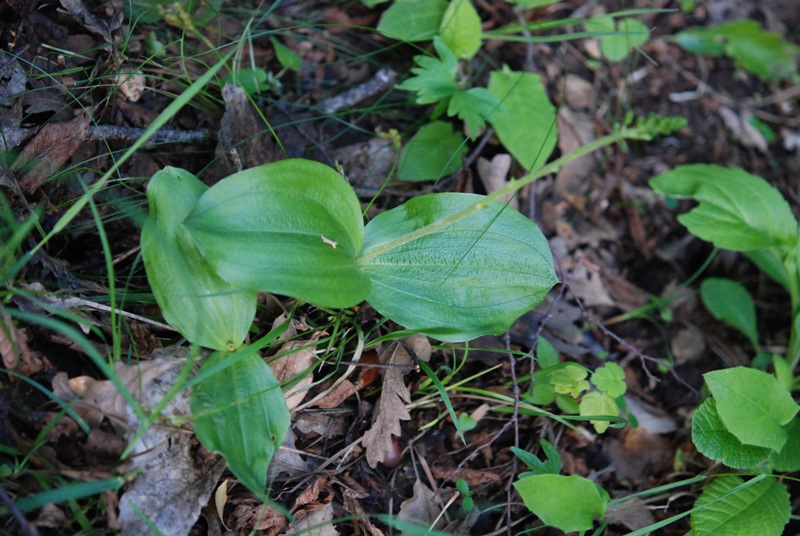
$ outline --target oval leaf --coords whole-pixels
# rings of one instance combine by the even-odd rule
[[[363,242],[363,224],[360,205],[355,193],[344,178],[331,168],[320,163],[299,159],[291,159],[252,168],[232,175],[215,185],[202,195],[184,224],[205,259],[222,278],[238,286],[253,290],[277,293],[308,301],[320,306],[343,308],[359,304],[367,294],[369,282],[360,272],[355,258]]]
[[[218,350],[231,350],[243,343],[255,315],[257,296],[255,292],[238,289],[217,276],[192,243],[181,224],[208,187],[186,170],[169,167],[153,175],[148,185],[147,194],[150,212],[142,231],[141,242],[144,264],[153,293],[166,321],[192,343]]]
[[[290,425],[290,417],[280,385],[269,367],[256,351],[248,351],[246,355],[239,356],[224,352],[216,352],[209,357],[203,368],[219,367],[226,358],[232,360],[232,365],[222,368],[212,376],[199,383],[192,393],[191,408],[197,437],[205,448],[224,457],[235,476],[249,489],[258,496],[262,496],[266,487],[267,470],[272,457],[283,441]]]
[[[441,121],[434,121],[422,127],[407,143],[399,162],[397,180],[404,181],[414,181],[437,180],[457,171],[461,167],[463,156],[467,149],[463,135],[454,131],[449,123]]]
[[[790,497],[786,487],[774,479],[768,477],[756,482],[751,481],[745,482],[738,476],[727,475],[716,478],[703,492],[695,503],[695,511],[690,517],[693,536],[711,536],[715,535],[736,536],[780,536],[789,520],[791,512]]]
[[[593,517],[603,517],[609,499],[601,494],[596,485],[589,480],[578,475],[566,476],[554,474],[542,474],[524,477],[513,484],[530,511],[536,515],[546,524],[567,532],[591,530],[593,523]]]
[[[384,36],[403,41],[420,41],[432,39],[437,33],[447,6],[447,0],[397,0],[385,11],[376,30]]]
[[[729,467],[737,469],[744,469],[753,468],[767,460],[774,451],[764,447],[749,445],[743,445],[734,435],[729,432],[719,417],[714,399],[710,397],[700,405],[692,417],[692,440],[698,451],[708,458],[719,461]]]
[[[481,47],[481,34],[482,30],[480,18],[470,0],[452,0],[444,13],[439,31],[439,35],[449,48],[461,58],[467,60],[471,59]]]
[[[752,251],[777,246],[787,250],[796,246],[798,242],[798,224],[787,202],[779,192],[763,179],[737,168],[726,168],[714,165],[695,164],[679,166],[650,180],[650,185],[656,192],[675,197],[693,198],[700,205],[677,218],[693,234],[722,248],[737,251]]]
[[[417,232],[430,224],[451,216],[480,201],[484,197],[471,194],[443,193],[419,196],[394,209],[382,213],[367,224],[364,248],[359,262],[372,283],[367,301],[382,314],[410,329],[420,331],[444,341],[461,341],[487,334],[498,334],[508,329],[517,318],[537,305],[557,281],[549,248],[543,235],[530,220],[501,203],[494,203],[435,232],[425,233],[413,240],[403,243],[404,235]]]
[[[704,378],[715,400],[718,413],[726,428],[744,444],[765,447],[779,452],[788,438],[784,426],[793,418],[800,408],[793,400],[788,390],[780,384],[774,376],[758,370],[744,367],[736,367],[728,369],[715,371],[704,374]]]
[[[707,278],[702,283],[700,289],[701,298],[707,310],[717,319],[737,329],[748,338],[757,352],[759,347],[759,339],[756,321],[756,312],[754,303],[749,293],[743,285],[733,280],[722,278]]]
[[[488,91],[500,101],[503,107],[494,110],[487,118],[494,128],[502,144],[520,163],[527,170],[536,169],[545,163],[554,149],[557,140],[556,113],[555,107],[551,104],[544,86],[539,76],[531,73],[511,71],[507,66],[500,71],[493,71],[490,76]]]

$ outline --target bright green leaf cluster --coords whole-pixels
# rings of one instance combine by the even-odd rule
[[[772,80],[790,77],[797,73],[798,47],[786,41],[778,34],[764,30],[758,22],[750,19],[741,19],[706,28],[699,27],[691,28],[680,32],[673,37],[674,41],[687,51],[697,54],[716,56],[726,55],[734,59],[739,66],[764,80]]]

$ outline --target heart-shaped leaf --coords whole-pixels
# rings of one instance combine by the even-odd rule
[[[549,248],[543,235],[531,221],[502,203],[491,203],[468,216],[426,233],[424,227],[449,217],[483,200],[482,195],[444,193],[419,196],[394,209],[381,213],[366,226],[364,247],[359,261],[371,284],[367,300],[379,312],[407,328],[420,331],[444,341],[461,341],[487,334],[498,334],[508,329],[517,318],[537,305],[557,281]]]
[[[236,288],[217,276],[195,247],[181,223],[208,187],[186,170],[168,167],[152,176],[147,191],[150,214],[142,230],[141,241],[143,261],[153,292],[166,321],[192,343],[218,350],[232,350],[243,342],[255,315],[256,293]]]
[[[359,269],[355,259],[363,242],[363,223],[359,201],[344,177],[328,166],[308,160],[290,159],[252,168],[232,175],[214,186],[201,196],[184,224],[205,259],[222,278],[238,286],[252,290],[273,292],[308,301],[320,306],[343,308],[359,304],[368,293],[369,282]]]
[[[215,351],[204,364],[204,369],[221,368],[216,373],[200,382],[192,393],[191,408],[197,437],[206,449],[224,456],[231,470],[241,482],[258,496],[262,496],[266,487],[267,470],[272,457],[282,443],[290,425],[290,417],[280,385],[269,367],[257,352],[244,348],[245,356]],[[219,366],[226,359],[231,361],[232,365],[225,367]]]

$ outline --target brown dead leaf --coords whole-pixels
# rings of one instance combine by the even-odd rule
[[[25,174],[19,181],[19,186],[23,192],[30,193],[39,188],[44,182],[52,177],[69,159],[88,137],[90,118],[84,110],[75,110],[73,120],[57,123],[49,123],[43,126],[37,133],[25,146],[11,169],[16,173],[26,170]]]
[[[591,119],[588,115],[571,110],[568,106],[562,106],[558,114],[558,131],[559,135],[558,146],[563,154],[568,154],[593,141],[595,137],[594,126]],[[557,174],[555,184],[555,192],[560,195],[568,192],[572,194],[583,195],[590,184],[589,180],[592,171],[596,165],[596,158],[592,155],[586,155],[564,165]]]
[[[387,369],[384,376],[380,398],[374,411],[372,427],[365,433],[362,439],[362,443],[366,450],[366,455],[369,465],[374,468],[385,460],[387,455],[395,450],[391,436],[400,436],[402,432],[400,420],[410,420],[410,415],[405,405],[411,401],[410,394],[403,381],[403,377],[406,370],[404,366],[413,364],[411,357],[402,343],[394,341],[381,355],[381,362],[388,365],[400,365],[400,367]]]
[[[325,409],[330,409],[338,407],[342,402],[354,394],[358,389],[358,387],[347,379],[345,379],[335,386],[322,398],[309,406],[313,406]]]
[[[610,505],[606,512],[609,523],[624,526],[631,531],[636,531],[654,523],[655,519],[647,504],[640,497],[633,497],[617,505]]]
[[[439,514],[441,507],[434,492],[418,479],[414,483],[412,497],[402,502],[397,517],[397,519],[429,525],[435,521]]]
[[[490,484],[497,485],[502,483],[503,479],[502,475],[495,471],[463,468],[455,472],[452,471],[452,467],[446,467],[435,465],[432,468],[432,472],[437,479],[446,479],[449,481],[454,482],[459,479],[463,479],[468,483],[470,487],[474,487],[484,484]]]
[[[479,156],[477,162],[477,171],[482,183],[488,195],[508,185],[508,173],[510,169],[512,161],[511,155],[505,153],[501,153],[494,156],[491,161]],[[519,208],[518,196],[511,194],[503,197],[503,202],[508,202],[510,206],[516,210]]]
[[[240,534],[247,534],[257,531],[262,531],[267,536],[273,536],[283,531],[288,525],[286,518],[277,510],[262,504],[255,501],[249,501],[245,504],[240,504],[236,506],[228,521],[235,529]]]
[[[24,332],[15,327],[9,314],[3,313],[0,317],[0,357],[2,357],[2,363],[7,370],[17,372],[25,376],[29,376],[42,370],[46,367],[44,361],[32,352],[31,352],[26,343],[26,338]],[[12,383],[17,378],[10,376]]]
[[[299,377],[301,378],[295,382],[286,395],[286,403],[290,411],[294,410],[303,400],[307,394],[307,386],[313,382],[313,376],[309,370],[313,366],[317,359],[315,354],[316,350],[316,343],[324,332],[315,332],[309,340],[299,340],[289,341],[283,344],[278,353],[278,358],[271,361],[269,365],[277,380],[283,384]]]
[[[326,489],[329,481],[328,477],[322,476],[316,479],[311,485],[303,490],[297,497],[291,511],[295,511],[302,507],[319,501],[320,492]]]
[[[298,514],[298,519],[291,526],[285,535],[302,534],[308,536],[339,536],[338,532],[332,523],[335,513],[332,503],[329,502],[319,507],[307,511],[306,515],[301,518]]]
[[[297,429],[304,434],[315,434],[319,436],[334,437],[339,437],[344,436],[349,426],[349,420],[346,414],[342,414],[334,415],[330,414],[304,411],[297,419],[294,424]]]
[[[623,441],[612,439],[605,445],[604,449],[620,480],[627,480],[634,483],[640,482],[650,474],[655,474],[668,467],[672,461],[673,451],[668,440],[662,436],[650,434],[639,428],[625,429]]]

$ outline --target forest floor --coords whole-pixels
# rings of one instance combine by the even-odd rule
[[[691,414],[701,401],[704,372],[751,362],[754,351],[745,337],[708,314],[698,296],[699,281],[712,275],[741,281],[756,298],[761,345],[776,352],[787,345],[789,297],[742,256],[719,250],[688,233],[675,217],[691,206],[666,200],[649,189],[650,178],[684,163],[705,163],[740,167],[775,186],[800,216],[798,81],[764,82],[727,58],[692,55],[668,39],[679,31],[747,16],[797,45],[800,14],[792,0],[753,2],[699,0],[686,11],[674,0],[652,2],[615,2],[613,9],[653,8],[637,17],[652,31],[649,40],[622,62],[609,62],[599,53],[597,37],[544,43],[487,42],[474,61],[476,77],[502,65],[539,74],[558,113],[558,157],[609,133],[627,114],[683,116],[687,126],[653,141],[610,146],[524,188],[518,197],[519,212],[532,219],[549,239],[560,282],[538,308],[520,318],[506,335],[481,337],[465,346],[433,342],[428,365],[445,380],[454,410],[469,427],[463,443],[434,384],[418,369],[398,375],[411,394],[401,432],[383,463],[370,464],[362,442],[380,398],[384,368],[352,365],[355,351],[363,364],[377,364],[390,342],[360,348],[354,335],[337,334],[330,312],[303,303],[294,311],[291,346],[305,343],[307,392],[293,407],[291,431],[270,472],[270,497],[278,506],[265,507],[187,433],[197,481],[215,475],[200,503],[170,512],[176,526],[194,534],[291,534],[390,534],[383,513],[433,523],[439,530],[463,534],[517,534],[542,524],[525,507],[511,485],[524,468],[509,447],[539,454],[542,437],[558,447],[565,474],[588,477],[616,498],[717,470],[691,443]],[[0,184],[5,203],[3,241],[35,212],[39,221],[13,252],[4,249],[0,395],[0,534],[136,533],[118,513],[120,499],[133,485],[130,460],[119,461],[131,434],[108,417],[122,401],[90,356],[90,348],[129,364],[178,354],[182,339],[167,327],[150,290],[139,248],[149,177],[166,166],[186,168],[210,186],[238,169],[300,156],[342,168],[372,217],[419,194],[435,191],[488,193],[479,170],[505,151],[489,129],[470,144],[462,168],[437,182],[400,182],[393,179],[391,128],[407,140],[431,114],[393,84],[408,78],[413,59],[429,42],[408,46],[375,31],[387,3],[368,8],[356,1],[222,2],[219,14],[204,19],[200,8],[194,28],[168,15],[132,25],[121,1],[0,1],[0,116],[6,148]],[[504,402],[530,388],[531,353],[544,337],[561,356],[593,370],[610,360],[624,367],[628,408],[639,423],[598,433],[587,421],[560,421]],[[65,215],[168,106],[214,62],[247,34],[242,60],[268,74],[255,98],[261,113],[210,84],[171,119],[163,138],[151,139],[124,163],[88,205],[58,229]],[[624,534],[690,509],[700,489],[688,486],[631,502],[611,516],[605,534]],[[586,16],[603,6],[597,1],[562,2],[534,10],[515,10],[503,1],[475,0],[485,31],[527,18],[545,21]],[[346,320],[375,339],[401,329],[362,304]],[[252,334],[266,333],[295,300],[263,294]],[[82,383],[85,430],[56,404]],[[187,489],[156,489],[151,518]],[[80,495],[42,496],[81,483],[110,483]],[[276,56],[275,39],[301,64],[288,70]],[[684,535],[690,528],[685,517],[658,533]],[[503,175],[518,177],[525,173],[515,161]],[[55,233],[31,258],[23,257],[50,233]],[[475,507],[463,503],[466,483]],[[339,105],[333,98],[344,94],[353,100]],[[579,23],[562,31],[583,31]]]

